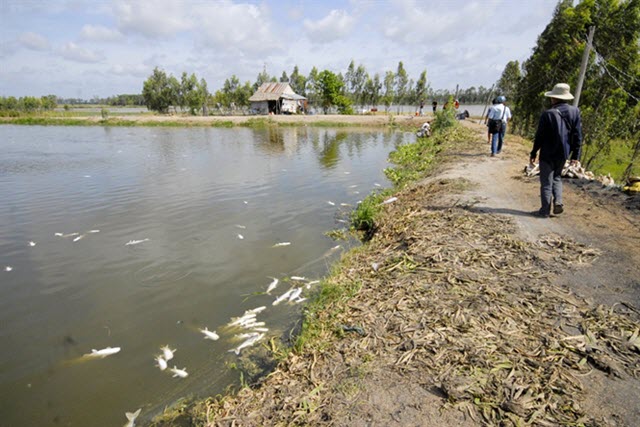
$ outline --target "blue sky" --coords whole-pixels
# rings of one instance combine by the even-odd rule
[[[396,69],[400,60],[413,80],[426,68],[429,84],[436,89],[455,89],[456,84],[465,87],[491,86],[499,77],[508,61],[528,59],[539,35],[551,19],[557,0],[386,0],[271,0],[259,1],[201,0],[0,0],[0,96],[40,96],[50,94],[88,99],[126,93],[140,93],[144,81],[156,66],[179,78],[183,71],[205,79],[211,91],[219,90],[226,79],[235,74],[242,82],[254,80],[264,66],[270,75],[290,74],[296,64],[305,76],[314,67],[344,73],[352,60],[365,66],[370,75]]]

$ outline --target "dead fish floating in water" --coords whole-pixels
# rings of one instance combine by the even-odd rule
[[[140,243],[146,242],[150,240],[149,238],[144,238],[146,239],[136,240],[131,240],[125,244],[125,246],[141,244]]]
[[[81,235],[80,235],[74,238],[73,241],[74,242],[76,242],[84,238],[86,236],[83,234]]]
[[[141,408],[132,413],[130,412],[125,412],[125,415],[128,421],[124,426],[125,427],[135,427],[135,421],[140,414],[141,412]]]
[[[214,341],[219,339],[219,335],[214,331],[209,331],[206,326],[204,329],[200,329],[200,332],[204,334],[205,335],[204,339],[209,339]]]
[[[241,229],[246,229],[246,226],[238,224],[236,224],[235,227]]]
[[[186,368],[180,369],[178,369],[174,364],[174,367],[169,370],[174,374],[173,377],[175,377],[186,378],[188,375]]]
[[[174,352],[178,351],[175,349],[172,350],[168,345],[166,346],[161,347],[161,350],[163,353],[165,361],[168,361],[174,358]]]
[[[250,338],[249,338],[237,347],[228,351],[233,352],[237,355],[239,355],[241,350],[248,347],[253,345],[258,341],[264,337],[264,336],[263,332],[259,334],[254,336]]]
[[[335,203],[331,201],[327,201],[328,204],[332,206],[335,206]]]
[[[84,357],[97,358],[104,358],[111,355],[118,353],[122,349],[119,347],[107,347],[105,348],[100,350],[92,349],[90,353],[84,355]]]
[[[32,241],[30,241],[29,244],[29,246],[33,247],[36,246],[36,242]]]
[[[292,302],[301,295],[302,289],[302,287],[298,287],[300,288],[296,288],[289,296],[289,302]]]
[[[90,230],[89,233],[98,233],[101,231],[98,229],[92,229],[94,230]]]
[[[271,247],[277,248],[275,247],[282,247],[291,245],[291,243],[289,242],[280,242],[275,244]]]
[[[154,360],[157,362],[157,365],[161,371],[163,371],[167,369],[167,363],[165,359],[161,356],[157,356]]]
[[[256,314],[261,312],[266,309],[266,306],[262,306],[249,310],[245,311],[244,315]]]
[[[269,293],[276,288],[279,282],[280,281],[276,278],[273,278],[272,282],[269,285],[266,291],[267,294],[271,294]]]
[[[13,267],[9,266],[5,266],[5,271],[7,272],[11,272],[13,269]]]
[[[245,237],[241,234],[239,234],[237,235],[238,239],[243,240],[244,238]]]
[[[273,306],[277,305],[284,300],[289,298],[294,289],[292,288],[277,298],[276,299],[272,304]]]
[[[57,232],[53,234],[55,235],[53,236],[59,237],[63,237],[63,233]]]
[[[291,280],[300,281],[306,281],[307,279],[306,277],[300,276],[291,276]]]

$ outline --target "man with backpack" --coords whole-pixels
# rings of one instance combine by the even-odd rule
[[[503,138],[503,129],[507,119],[507,112],[508,108],[503,104],[507,99],[503,96],[498,96],[495,101],[495,104],[490,108],[487,116],[488,120],[488,131],[491,138],[491,157],[493,157],[497,154],[499,154],[502,148]],[[509,116],[510,118],[510,111]]]
[[[558,215],[564,211],[562,196],[562,183],[561,174],[567,160],[570,160],[571,165],[577,163],[581,152],[582,138],[581,120],[579,108],[568,105],[567,101],[574,99],[568,84],[560,83],[555,85],[552,91],[546,92],[545,96],[551,99],[551,108],[543,112],[540,118],[534,141],[534,145],[530,155],[530,162],[533,166],[538,151],[540,151],[539,159],[541,208],[533,214],[547,219],[550,215],[553,201],[553,214]]]

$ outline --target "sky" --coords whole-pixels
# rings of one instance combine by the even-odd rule
[[[179,79],[183,71],[205,79],[211,92],[222,88],[224,81],[235,74],[242,82],[254,82],[263,68],[272,76],[280,77],[285,70],[288,76],[297,64],[301,74],[308,75],[313,66],[344,74],[352,59],[358,67],[361,63],[370,75],[397,70],[400,60],[413,81],[426,69],[428,82],[434,90],[490,86],[496,82],[509,61],[524,61],[530,56],[540,34],[551,19],[558,0],[262,0],[0,0],[0,96],[41,96],[53,94],[63,98],[88,98],[141,93],[143,84],[156,66]]]

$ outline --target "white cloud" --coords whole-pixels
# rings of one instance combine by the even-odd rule
[[[351,31],[355,20],[345,10],[334,10],[336,9],[330,11],[328,15],[318,21],[304,20],[304,26],[310,39],[314,42],[325,43],[333,41],[347,37]]]
[[[188,29],[192,27],[191,21],[187,17],[186,12],[192,7],[186,2],[179,2],[168,0],[116,0],[113,9],[120,31],[127,33],[137,33],[150,38],[172,36],[180,32]]]
[[[119,31],[115,29],[111,29],[100,25],[91,25],[87,24],[89,25],[84,25],[81,31],[80,36],[81,39],[86,41],[105,42],[111,42],[120,40],[124,36]]]
[[[44,51],[49,49],[50,47],[49,41],[43,36],[34,32],[27,32],[20,35],[18,39],[19,43],[23,46],[29,49],[39,51]]]
[[[82,47],[72,42],[69,42],[61,47],[60,52],[61,56],[66,59],[77,62],[88,63],[94,63],[102,61],[104,59],[103,55],[99,54],[88,49]]]
[[[272,22],[268,8],[244,3],[235,4],[231,1],[223,0],[207,5],[200,5],[194,9],[195,14],[194,18],[197,27],[196,32],[200,33],[202,46],[235,51],[242,55],[252,55],[259,54],[263,56],[280,48],[280,39],[276,25]]]

